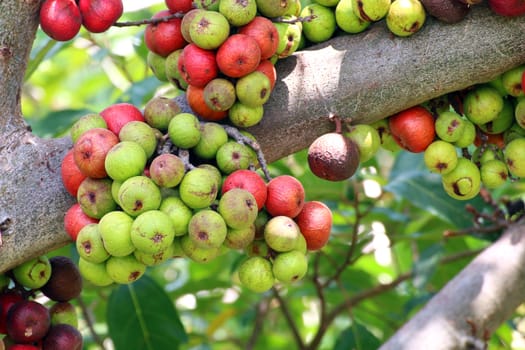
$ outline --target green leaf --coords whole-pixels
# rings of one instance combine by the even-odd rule
[[[360,324],[354,323],[353,325],[342,332],[337,340],[333,350],[366,350],[377,349],[381,344],[380,342],[367,328]]]
[[[187,336],[173,303],[163,289],[146,275],[130,285],[122,285],[115,289],[110,296],[107,309],[107,321],[109,334],[117,350],[137,350],[178,349],[180,344],[187,341]]]
[[[413,284],[416,288],[420,289],[424,287],[436,271],[437,266],[444,250],[442,244],[434,244],[423,251],[420,256],[419,260],[415,262],[414,267],[414,271],[415,275],[413,279]]]

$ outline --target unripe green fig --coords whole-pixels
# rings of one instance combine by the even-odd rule
[[[95,128],[102,128],[107,129],[107,125],[105,121],[101,115],[97,113],[90,113],[83,116],[78,120],[74,123],[70,130],[70,134],[74,144],[79,139],[82,134],[88,130]]]
[[[390,6],[386,18],[386,22],[387,26],[391,32],[398,36],[404,37],[412,35],[421,29],[425,22],[426,16],[426,12],[422,4],[419,0],[394,0]]]
[[[245,249],[248,245],[252,243],[255,237],[255,224],[250,225],[239,229],[228,228],[226,237],[224,243],[228,248],[235,249]]]
[[[193,149],[194,153],[199,157],[205,159],[214,159],[219,148],[228,141],[228,136],[226,132],[223,127],[219,124],[214,122],[207,122],[201,124],[201,137],[198,143]]]
[[[185,165],[183,160],[179,157],[170,153],[165,153],[157,156],[153,159],[149,167],[150,177],[158,186],[167,188],[174,187],[180,184],[185,174]]]
[[[203,209],[193,215],[188,224],[188,236],[195,244],[198,247],[207,249],[220,247],[223,243],[226,237],[227,231],[227,226],[222,216],[215,211],[208,209]]]
[[[113,284],[113,280],[108,274],[106,270],[106,266],[105,262],[98,263],[94,263],[84,259],[80,256],[78,263],[80,273],[85,280],[96,286],[102,287],[107,286]]]
[[[391,0],[352,0],[352,7],[355,14],[360,18],[365,21],[373,22],[378,21],[387,15],[391,2]]]
[[[496,89],[488,85],[480,85],[467,93],[463,101],[463,107],[467,118],[475,124],[479,125],[487,123],[495,119],[501,111],[503,107],[503,98]]]
[[[456,149],[452,144],[441,140],[437,140],[430,144],[424,152],[424,160],[425,164],[430,171],[435,173],[444,174],[452,171],[456,167],[458,160]]]
[[[359,124],[350,126],[350,130],[344,134],[345,136],[354,141],[359,151],[359,160],[362,164],[375,156],[381,145],[381,141],[377,129],[369,125],[365,124]]]
[[[77,200],[83,212],[88,216],[92,218],[99,219],[107,213],[116,209],[117,205],[111,193],[112,182],[110,178],[95,179],[88,177],[79,186],[77,194]]]
[[[292,0],[256,0],[257,10],[264,16],[270,18],[278,17],[284,15],[292,5]]]
[[[467,200],[476,196],[479,192],[481,185],[481,180],[479,168],[471,161],[465,158],[459,158],[456,167],[450,172],[442,176],[442,183],[445,190],[451,197],[460,200]]]
[[[332,37],[337,27],[337,25],[334,10],[318,3],[312,3],[312,4],[305,6],[300,13],[300,17],[305,17],[312,16],[312,19],[303,23],[303,33],[308,40],[314,43],[318,43],[326,41]]]
[[[479,128],[488,134],[498,134],[503,132],[510,128],[514,122],[515,118],[515,111],[514,106],[510,99],[504,99],[503,107],[499,114],[491,121],[487,123],[479,125]],[[525,119],[525,109],[523,112]]]
[[[161,81],[168,81],[166,74],[166,66],[165,64],[166,58],[153,52],[154,51],[148,51],[147,55],[147,59],[146,61],[148,66],[151,70],[156,78]]]
[[[174,232],[175,236],[180,236],[185,235],[188,231],[188,224],[190,220],[193,215],[192,211],[180,198],[173,196],[168,196],[163,199],[159,208],[159,209],[167,214],[171,218],[174,225]]]
[[[136,249],[146,253],[154,254],[167,249],[172,243],[175,236],[173,223],[170,217],[162,211],[158,210],[149,210],[137,216],[134,220],[131,226],[131,240]]]
[[[463,133],[465,126],[464,121],[460,115],[455,112],[451,111],[446,111],[439,114],[435,121],[435,128],[437,136],[442,140],[448,142],[454,142],[458,141],[461,137]]]
[[[144,108],[144,112],[143,112],[145,121],[150,127],[155,128],[159,130],[164,131],[168,130],[169,123],[174,116],[181,113],[181,109],[177,103],[172,99],[162,96],[157,96],[148,101]]]
[[[180,236],[180,245],[184,255],[193,261],[200,263],[207,263],[213,260],[220,255],[221,247],[215,247],[207,248],[199,247],[188,235]]]
[[[507,166],[503,161],[496,159],[492,159],[481,164],[480,170],[481,180],[484,186],[489,189],[494,189],[499,187],[506,183],[508,178],[508,170]]]
[[[506,145],[504,152],[504,157],[509,171],[512,176],[522,178],[520,177],[525,177],[525,138],[516,138]]]
[[[157,138],[155,132],[146,122],[138,121],[130,121],[121,128],[119,132],[119,137],[120,141],[131,141],[135,142],[141,146],[146,154],[147,158],[151,157],[156,149],[157,145]]]
[[[172,118],[169,124],[168,129],[168,134],[171,140],[175,146],[185,149],[193,148],[199,141],[201,137],[199,122],[196,116],[190,113],[179,113]]]
[[[98,223],[93,223],[85,226],[79,231],[76,242],[75,242],[78,253],[81,258],[92,263],[100,263],[105,261],[111,256],[106,250],[102,238],[98,229]]]
[[[299,228],[293,219],[286,216],[275,216],[268,221],[264,229],[264,238],[269,247],[278,252],[284,252],[292,250],[297,246],[297,241],[301,233]]]
[[[30,289],[37,289],[45,285],[51,276],[52,270],[50,262],[46,255],[42,255],[38,257],[28,260],[17,266],[12,269],[13,276],[16,281],[23,286]]]
[[[98,224],[98,229],[105,248],[108,253],[114,256],[125,256],[130,254],[136,249],[131,240],[131,227],[133,223],[133,218],[124,212],[122,211],[113,211],[104,215],[100,220]]]
[[[302,279],[305,275],[308,269],[308,262],[305,254],[297,250],[290,251],[277,254],[277,255],[273,261],[272,271],[275,278],[280,281],[284,283],[290,283],[295,282]]]
[[[238,269],[239,279],[242,285],[254,292],[261,293],[267,291],[274,285],[275,279],[273,275],[271,262],[265,258],[257,256],[253,256],[248,258],[241,263]]]
[[[464,126],[463,131],[459,139],[458,140],[454,142],[454,145],[459,148],[465,148],[473,144],[475,140],[476,136],[476,126],[469,120],[465,119],[464,121],[463,119]]]
[[[231,106],[228,112],[228,117],[232,124],[236,126],[241,128],[245,128],[253,126],[257,124],[262,120],[264,113],[264,108],[262,105],[253,107],[248,106],[238,101]]]
[[[119,204],[124,211],[131,216],[135,217],[149,210],[156,210],[160,205],[162,198],[160,190],[156,184],[148,177],[140,175],[132,177],[122,182],[118,191],[118,200]]]
[[[256,200],[252,193],[247,190],[239,188],[232,188],[221,196],[217,209],[229,228],[239,229],[247,227],[254,223],[258,214],[258,208]]]
[[[335,9],[335,14],[336,22],[339,28],[348,33],[354,34],[359,33],[363,31],[370,26],[371,22],[363,20],[354,13],[352,6],[352,0],[340,0]]]
[[[128,284],[133,282],[139,279],[145,272],[146,266],[137,260],[133,254],[127,256],[121,257],[117,257],[113,256],[108,259],[106,263],[106,269],[107,273],[112,280],[116,283],[121,284]]]
[[[209,169],[201,168],[195,168],[186,173],[179,186],[180,193],[180,197],[187,206],[193,209],[201,209],[210,206],[215,200],[217,196],[219,187],[218,181]]]
[[[245,145],[239,143],[235,141],[228,141],[220,147],[217,151],[216,156],[216,160],[218,168],[225,174],[229,174],[236,170],[243,169],[248,169],[253,160],[253,155],[251,152],[251,148]]]
[[[108,175],[111,179],[122,182],[131,177],[140,175],[143,173],[147,160],[147,156],[142,146],[135,142],[131,141],[121,141],[112,147],[108,152],[105,159],[105,168]]]

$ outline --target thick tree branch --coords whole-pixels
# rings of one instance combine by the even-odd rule
[[[525,251],[524,222],[512,226],[498,241],[487,248],[456,276],[389,340],[382,346],[380,350],[401,349],[409,350],[426,348],[430,350],[461,349],[476,349],[486,341],[485,337],[493,333],[504,321],[508,319],[524,299],[523,290],[525,286]]]

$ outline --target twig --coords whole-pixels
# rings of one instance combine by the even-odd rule
[[[312,14],[312,15],[301,17],[277,17],[272,19],[273,22],[279,23],[294,24],[300,22],[310,22],[314,19],[318,17],[317,16]]]
[[[294,338],[297,344],[297,349],[302,350],[306,349],[304,342],[292,317],[292,315],[285,301],[279,293],[279,291],[274,287],[272,287],[273,294],[280,304],[280,308],[292,332]]]
[[[171,20],[172,19],[178,18],[182,18],[184,15],[184,13],[178,12],[167,16],[161,17],[134,21],[122,22],[117,22],[113,24],[113,26],[118,27],[123,27],[138,26],[152,24],[154,25],[163,22],[167,22]]]
[[[95,330],[93,323],[93,321],[87,307],[81,297],[76,298],[76,299],[78,303],[82,312],[83,317],[94,340],[100,347],[101,349],[105,349],[104,343],[103,341]]]
[[[177,155],[182,159],[185,166],[185,169],[188,171],[194,169],[195,167],[190,161],[190,154],[188,150],[179,148],[177,152]]]
[[[267,181],[271,181],[271,176],[269,172],[266,160],[258,142],[244,135],[236,128],[232,126],[226,125],[222,125],[227,134],[238,142],[242,144],[246,144],[250,147],[256,152],[258,161],[261,168]]]
[[[251,335],[245,347],[246,350],[251,350],[253,349],[260,334],[262,334],[262,329],[265,323],[264,321],[267,314],[268,314],[271,298],[266,298],[257,304],[255,320],[253,330]]]

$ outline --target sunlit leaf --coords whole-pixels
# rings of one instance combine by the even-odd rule
[[[109,334],[117,350],[137,350],[178,349],[180,344],[187,341],[187,336],[173,303],[162,288],[147,276],[142,276],[138,281],[128,285],[121,285],[113,291],[108,302],[107,313],[107,319]]]

